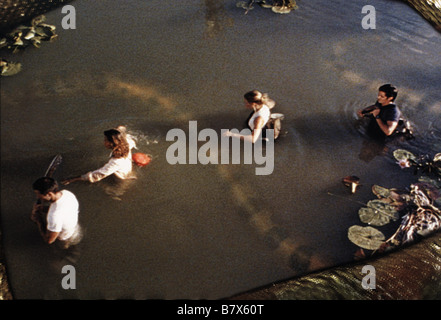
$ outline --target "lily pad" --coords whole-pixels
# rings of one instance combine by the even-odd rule
[[[389,189],[382,187],[378,185],[373,185],[372,188],[372,192],[379,198],[389,198],[391,194],[391,192]]]
[[[393,156],[394,156],[396,160],[400,161],[404,161],[408,160],[417,161],[417,157],[412,153],[406,150],[402,149],[398,149],[393,152]]]
[[[0,63],[0,71],[1,76],[11,76],[16,74],[20,72],[21,70],[21,65],[20,63],[8,62],[4,60],[1,60]]]
[[[384,202],[380,200],[372,200],[367,203],[367,207],[359,208],[359,216],[361,221],[370,225],[378,226],[382,226],[390,222],[390,220],[398,220],[398,213],[395,208],[389,204]]]
[[[7,40],[6,38],[1,38],[0,41],[0,48],[5,47],[8,45]]]
[[[287,6],[273,6],[272,9],[273,12],[281,14],[285,14],[290,13],[292,9]]]
[[[383,243],[385,239],[384,234],[380,231],[370,226],[366,227],[355,225],[348,228],[348,236],[349,240],[358,246],[365,249],[371,250],[375,250],[379,248]]]
[[[274,5],[272,4],[270,4],[266,3],[266,0],[261,0],[263,1],[259,1],[258,3],[261,7],[266,8],[270,8]]]

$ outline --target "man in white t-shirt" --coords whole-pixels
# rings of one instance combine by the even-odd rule
[[[31,216],[31,220],[37,223],[41,234],[46,243],[51,244],[57,240],[61,241],[66,249],[70,245],[75,244],[79,242],[80,234],[80,228],[78,222],[79,204],[74,194],[67,190],[59,190],[58,184],[54,179],[47,177],[43,177],[36,180],[33,185],[33,189],[39,201],[34,205]],[[50,205],[46,215],[44,207],[41,202],[48,201]]]

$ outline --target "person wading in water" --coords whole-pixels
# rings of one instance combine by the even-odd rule
[[[263,94],[257,90],[253,90],[248,92],[244,94],[245,107],[250,110],[253,110],[248,119],[247,124],[248,127],[251,131],[251,135],[244,135],[228,131],[223,134],[226,136],[242,139],[242,140],[254,143],[263,136],[264,138],[265,129],[266,125],[271,117],[271,110],[275,105],[275,101],[269,98],[267,94]]]
[[[390,84],[386,84],[379,87],[378,92],[377,102],[373,105],[358,111],[357,113],[359,117],[371,117],[372,120],[369,127],[370,133],[376,136],[391,136],[396,131],[401,116],[401,112],[394,102],[397,96],[398,92],[396,88]]]

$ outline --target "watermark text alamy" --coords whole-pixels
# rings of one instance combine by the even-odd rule
[[[247,141],[242,141],[235,138],[231,139],[223,133],[227,131],[238,133],[242,135],[251,135],[251,129],[244,129],[240,132],[236,129],[222,129],[220,136],[216,130],[208,128],[198,131],[197,125],[197,121],[189,121],[188,139],[185,131],[181,129],[177,128],[169,130],[166,136],[166,141],[174,141],[174,143],[168,147],[166,154],[167,162],[172,165],[179,164],[253,164],[253,160],[256,165],[264,165],[255,169],[255,175],[268,175],[272,173],[274,168],[274,129],[265,129],[266,133],[265,139],[259,139],[254,143]],[[206,142],[200,146],[199,142]]]

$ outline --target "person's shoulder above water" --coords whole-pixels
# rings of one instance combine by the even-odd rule
[[[394,104],[392,103],[388,105],[381,108],[382,110],[382,114],[384,114],[384,116],[382,118],[383,121],[394,121],[398,122],[400,118],[401,114],[401,112],[397,106]]]

